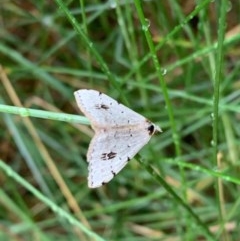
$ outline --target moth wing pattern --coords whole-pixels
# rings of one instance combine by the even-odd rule
[[[108,182],[118,173],[119,173],[128,162],[129,160],[133,158],[140,149],[149,141],[151,137],[148,132],[147,129],[143,130],[141,125],[138,128],[121,130],[114,130],[97,132],[93,138],[90,144],[87,156],[87,159],[89,163],[88,187],[93,188],[99,187]]]
[[[108,182],[126,165],[129,160],[133,158],[142,147],[147,144],[153,134],[157,131],[161,131],[160,128],[149,121],[144,117],[125,106],[108,96],[98,91],[94,90],[81,89],[75,92],[74,93],[77,103],[80,109],[90,121],[91,125],[95,132],[95,134],[90,144],[87,155],[87,160],[89,163],[89,167],[88,186],[91,188],[99,187]]]
[[[141,115],[132,110],[125,106],[119,103],[115,100],[108,96],[98,91],[94,90],[90,90],[82,89],[74,92],[75,97],[78,105],[81,110],[90,121],[93,128],[95,130],[103,127],[108,128],[120,126],[124,126],[133,125],[145,122],[146,119]]]

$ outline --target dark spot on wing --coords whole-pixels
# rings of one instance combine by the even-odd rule
[[[112,159],[116,157],[117,153],[111,152],[109,153],[102,153],[101,158],[103,160],[108,160]]]
[[[101,109],[108,110],[109,108],[110,107],[104,104],[96,104],[95,107],[97,109]]]
[[[127,162],[129,162],[131,160],[128,156],[127,158]]]
[[[116,173],[112,171],[110,172],[114,175],[112,176],[116,176]]]

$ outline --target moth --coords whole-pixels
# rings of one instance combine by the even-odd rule
[[[89,188],[97,188],[109,182],[128,162],[131,159],[135,156],[142,147],[148,143],[154,133],[161,132],[160,128],[141,115],[132,110],[108,96],[98,91],[94,90],[81,89],[73,93],[78,105],[83,114],[89,119],[92,127],[95,132],[93,139],[91,140],[87,154],[87,160],[89,164],[88,171],[89,171],[88,180],[88,184]]]

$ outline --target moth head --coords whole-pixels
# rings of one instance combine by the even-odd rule
[[[152,135],[159,132],[162,132],[161,128],[158,126],[152,123],[149,123],[149,125],[147,129],[148,129],[149,135]]]

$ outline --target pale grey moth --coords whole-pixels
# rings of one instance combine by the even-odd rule
[[[152,123],[144,117],[125,106],[119,103],[110,97],[98,91],[94,90],[81,89],[75,92],[74,93],[79,108],[90,121],[91,125],[95,132],[95,134],[90,144],[87,155],[87,160],[89,164],[88,186],[91,188],[97,188],[108,182],[126,165],[129,160],[133,158],[142,147],[148,143],[152,135],[156,132],[161,132],[161,129],[156,125]]]

